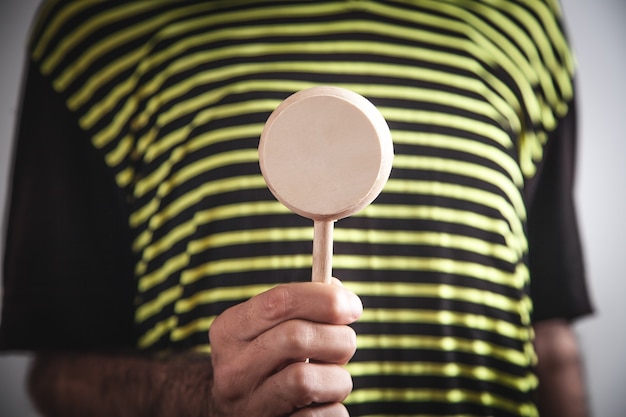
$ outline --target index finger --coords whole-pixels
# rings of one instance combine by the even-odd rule
[[[363,309],[361,301],[354,293],[338,285],[330,285],[317,282],[284,283],[258,295],[245,302],[230,308],[222,316],[223,324],[232,333],[236,333],[236,337],[241,340],[251,340],[275,326],[287,320],[299,319],[322,323],[342,325],[350,324],[359,318]]]

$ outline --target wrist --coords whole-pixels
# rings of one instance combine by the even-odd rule
[[[205,354],[191,353],[184,353],[164,360],[163,365],[163,372],[159,374],[160,392],[159,399],[154,402],[157,408],[152,415],[165,417],[175,415],[179,417],[207,417],[212,416],[211,409],[211,395],[213,380],[213,370],[210,356]]]

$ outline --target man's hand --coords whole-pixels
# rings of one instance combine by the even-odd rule
[[[290,415],[299,417],[310,416],[348,416],[347,411],[341,403],[352,390],[352,379],[343,367],[356,351],[356,334],[348,325],[357,320],[362,312],[362,304],[357,296],[341,286],[308,282],[281,285],[227,310],[216,319],[210,330],[214,378],[212,390],[212,411],[221,417],[232,416],[245,416],[270,417]]]
[[[38,352],[29,379],[29,390],[37,407],[44,415],[52,417],[110,416],[131,417],[209,416],[214,417],[248,416],[263,417],[291,416],[300,417],[337,417],[349,415],[341,402],[352,390],[351,377],[342,366],[352,357],[356,348],[355,332],[347,325],[360,317],[363,308],[357,296],[340,286],[309,282],[281,285],[228,310],[217,318],[210,331],[213,357],[182,352],[164,360],[127,352]]]

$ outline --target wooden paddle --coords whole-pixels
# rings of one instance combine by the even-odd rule
[[[333,222],[349,216],[368,206],[380,193],[390,175],[393,157],[393,146],[390,131],[382,115],[372,103],[357,93],[342,88],[327,86],[317,86],[295,93],[282,102],[269,117],[264,127],[259,143],[259,156],[261,171],[270,190],[276,198],[292,211],[314,221],[312,281],[330,282],[332,271]]]

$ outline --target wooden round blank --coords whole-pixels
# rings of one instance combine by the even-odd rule
[[[373,104],[363,97],[351,91],[337,87],[319,86],[295,93],[280,104],[267,120],[259,145],[260,168],[269,188],[276,198],[293,211],[303,216],[316,220],[337,220],[355,213],[368,205],[378,196],[390,174],[393,156],[393,147],[389,129],[383,117]]]

